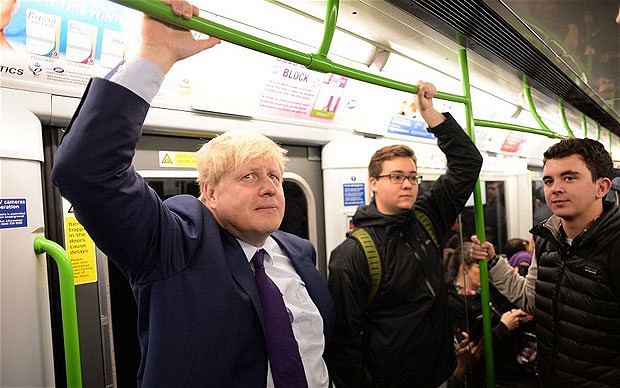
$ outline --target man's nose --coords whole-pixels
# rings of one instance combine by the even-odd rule
[[[269,176],[263,176],[260,180],[260,195],[272,195],[276,193],[277,189],[275,181]]]

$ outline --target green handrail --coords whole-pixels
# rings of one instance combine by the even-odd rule
[[[324,24],[324,34],[322,42],[320,47],[317,53],[319,56],[326,57],[329,51],[335,30],[337,22],[337,18],[339,9],[339,0],[327,0],[326,13]]]
[[[588,138],[588,134],[587,123],[586,117],[584,113],[581,113],[581,120],[582,128],[584,132],[584,138]]]
[[[498,122],[487,120],[478,119],[474,119],[475,125],[485,127],[497,128],[516,131],[528,133],[545,136],[551,138],[563,139],[567,137],[562,135],[554,132],[550,132],[539,129],[514,124]]]
[[[59,273],[61,305],[63,328],[66,373],[67,377],[67,386],[71,388],[81,388],[82,384],[81,365],[79,343],[79,338],[76,303],[76,298],[73,274],[71,262],[66,252],[61,246],[54,242],[43,237],[35,237],[33,244],[34,249],[37,254],[48,253],[55,261],[57,265]]]
[[[601,128],[599,123],[597,122],[595,123],[597,134],[597,141],[600,141],[601,137]]]
[[[564,100],[560,97],[558,101],[559,103],[559,110],[562,121],[564,126],[568,133],[571,138],[575,137],[573,132],[568,123],[566,116],[564,104]]]
[[[417,85],[412,85],[355,69],[335,63],[328,59],[322,54],[307,54],[233,29],[197,16],[190,19],[184,19],[173,14],[169,6],[160,1],[142,0],[110,0],[114,2],[145,13],[153,17],[171,24],[217,37],[234,44],[303,65],[309,69],[325,73],[331,73],[396,90],[412,93],[417,93],[418,89]],[[443,92],[437,92],[435,98],[456,102],[465,103],[465,97]]]
[[[479,263],[480,276],[481,305],[483,320],[483,328],[485,347],[485,357],[487,380],[487,387],[495,387],[494,353],[492,339],[492,326],[490,310],[490,300],[488,266],[488,258]],[[462,84],[465,98],[466,130],[471,139],[475,144],[475,134],[473,112],[471,101],[471,88],[469,78],[469,69],[466,50],[463,48],[459,50],[459,62],[461,66],[462,74]],[[480,179],[477,179],[474,189],[474,218],[476,233],[481,242],[486,241],[483,206],[482,207],[481,188]]]
[[[531,113],[541,128],[545,131],[553,133],[551,129],[547,127],[538,113],[533,100],[529,83],[529,77],[524,74],[522,82],[523,86],[524,94],[529,106]]]

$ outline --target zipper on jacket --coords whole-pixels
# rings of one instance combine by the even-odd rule
[[[560,275],[555,284],[552,302],[552,338],[551,357],[550,362],[551,370],[555,370],[555,366],[557,357],[557,351],[559,339],[559,308],[558,303],[562,280],[565,274],[566,262],[570,252],[566,250],[562,242],[558,241],[561,267]]]
[[[431,293],[433,297],[436,297],[436,294],[433,288],[426,275],[423,265],[422,260],[418,253],[413,248],[409,242],[405,239],[405,244],[408,249],[412,252],[414,257],[415,257],[420,264],[420,270],[422,273],[424,278],[424,282],[428,289]],[[400,235],[404,240],[404,237],[402,233]]]

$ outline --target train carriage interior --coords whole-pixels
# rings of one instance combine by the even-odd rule
[[[433,101],[439,110],[450,112],[474,140],[484,159],[477,202],[472,195],[444,242],[463,241],[476,232],[477,209],[481,211],[486,238],[505,256],[510,238],[528,239],[531,226],[549,216],[542,194],[542,152],[566,136],[598,139],[611,154],[620,177],[620,17],[618,1],[499,1],[244,0],[218,1],[197,0],[200,17],[240,33],[237,44],[228,42],[176,64],[168,74],[149,111],[134,158],[135,169],[162,200],[178,194],[198,195],[195,153],[203,143],[230,129],[244,129],[265,134],[289,151],[284,186],[287,209],[280,229],[310,240],[317,251],[317,270],[327,279],[330,251],[346,238],[356,208],[372,200],[368,182],[368,162],[373,152],[381,146],[400,143],[409,145],[416,153],[421,195],[445,172],[446,160],[417,111],[410,89],[419,80],[432,81],[443,95]],[[136,304],[127,280],[96,245],[76,219],[70,203],[59,195],[50,178],[54,155],[90,78],[103,76],[120,61],[134,54],[139,40],[140,13],[131,0],[2,1],[2,43],[0,54],[0,267],[1,307],[0,386],[66,386],[76,373],[85,387],[135,387],[140,351],[136,329]],[[57,259],[32,248],[36,237],[53,241],[68,253],[75,293],[76,333],[65,327],[63,270]],[[279,57],[252,43],[244,43],[244,34],[287,48],[295,55]],[[320,72],[302,60],[326,57],[334,65],[329,72]],[[76,334],[79,363],[68,357],[66,336]],[[335,24],[330,32],[326,26],[331,6]],[[469,98],[470,115],[462,101]],[[16,4],[6,14],[5,3]],[[397,82],[370,81],[380,78]]]

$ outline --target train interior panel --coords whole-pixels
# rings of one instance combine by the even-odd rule
[[[330,252],[347,236],[355,209],[372,201],[367,170],[370,157],[381,146],[400,143],[409,145],[416,152],[421,194],[445,171],[446,161],[420,115],[410,88],[420,80],[433,82],[443,96],[433,99],[436,109],[452,114],[475,142],[484,159],[480,180],[480,204],[471,197],[444,242],[465,240],[476,231],[476,208],[482,210],[486,237],[503,255],[509,238],[528,239],[531,226],[550,216],[542,191],[543,151],[563,137],[587,137],[599,140],[612,155],[616,167],[620,167],[620,71],[613,72],[597,57],[583,57],[534,21],[540,1],[437,2],[440,8],[455,5],[455,16],[482,9],[468,30],[441,12],[430,13],[428,1],[255,1],[196,1],[204,18],[302,53],[316,52],[325,33],[326,4],[338,4],[337,21],[328,55],[329,60],[348,69],[351,76],[340,74],[336,66],[331,73],[228,41],[176,64],[167,75],[148,112],[134,158],[135,169],[162,200],[178,194],[199,195],[195,155],[200,146],[219,134],[235,128],[259,132],[275,140],[289,152],[283,184],[287,205],[281,229],[312,241],[317,253],[317,270],[327,278]],[[136,330],[136,306],[129,283],[92,241],[66,201],[49,178],[55,154],[90,78],[105,76],[119,61],[133,57],[139,42],[140,12],[111,0],[57,2],[20,0],[2,32],[7,44],[0,47],[0,87],[1,119],[0,163],[1,365],[0,386],[66,386],[78,376],[84,386],[109,387],[134,386],[140,353]],[[62,299],[65,289],[66,262],[72,271],[76,309],[75,325],[67,328]],[[77,40],[68,38],[68,19],[85,25],[95,49],[88,51]],[[490,14],[507,35],[520,38],[521,47],[494,48],[503,37],[485,29]],[[69,335],[78,337],[78,358],[65,352]],[[594,2],[611,14],[618,14],[617,2]],[[48,240],[65,250],[69,261],[56,258],[57,250]],[[524,64],[525,54],[540,55]],[[396,81],[384,86],[377,77]],[[611,66],[617,66],[616,56],[610,55]]]

